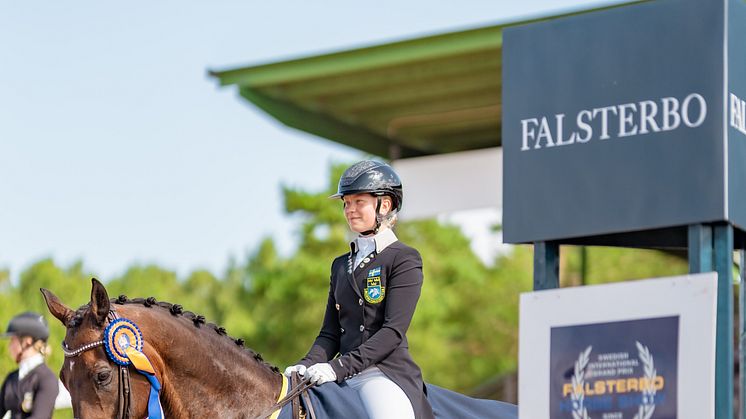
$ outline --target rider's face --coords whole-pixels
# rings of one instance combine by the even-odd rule
[[[377,198],[369,194],[356,194],[346,195],[343,197],[344,207],[344,213],[349,226],[353,232],[360,233],[374,229],[376,222],[376,214]],[[384,214],[388,213],[391,205],[390,199],[384,197],[380,212]]]
[[[21,343],[19,337],[15,336],[11,336],[8,343],[9,347],[9,352],[10,356],[16,363],[22,351]]]

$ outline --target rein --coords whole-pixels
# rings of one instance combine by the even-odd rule
[[[148,417],[157,418],[163,417],[159,399],[160,384],[155,376],[155,372],[151,364],[139,349],[132,349],[128,336],[117,335],[118,331],[114,329],[110,334],[110,326],[120,318],[112,308],[107,316],[108,322],[104,334],[104,339],[85,344],[74,350],[70,350],[63,340],[62,347],[65,358],[76,357],[87,351],[103,345],[108,359],[118,365],[119,373],[118,402],[118,419],[127,419],[131,417],[131,387],[128,366],[131,364],[151,382],[151,392],[148,404]],[[137,326],[125,319],[121,320],[130,323],[139,332]],[[120,355],[118,360],[113,351]],[[122,357],[130,358],[123,361]],[[140,346],[142,343],[140,335]],[[115,340],[119,342],[111,342]]]
[[[301,396],[301,394],[306,395],[305,391],[314,385],[310,381],[310,376],[297,383],[296,387],[289,391],[286,395],[273,405],[254,419],[264,419],[272,416],[275,412],[279,413],[278,409],[280,409],[288,403]],[[309,403],[308,404],[312,418],[315,419],[315,414]],[[298,374],[293,372],[293,379],[297,380]],[[287,380],[287,379],[283,374],[283,380]]]

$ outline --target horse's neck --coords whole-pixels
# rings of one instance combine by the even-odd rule
[[[205,324],[198,328],[190,325],[181,318],[168,315],[158,319],[157,325],[159,338],[150,342],[163,364],[161,400],[167,417],[209,417],[219,413],[219,417],[233,417],[229,412],[233,412],[236,416],[258,414],[276,401],[282,382],[281,376],[266,365],[258,361],[244,349],[236,345],[230,338],[217,334]]]
[[[194,364],[182,366],[170,365],[166,368],[162,396],[164,410],[174,413],[166,417],[237,417],[245,414],[249,417],[255,416],[275,402],[282,383],[281,376],[270,373],[263,367],[249,363],[225,363],[219,360],[220,356],[208,358],[195,359]]]

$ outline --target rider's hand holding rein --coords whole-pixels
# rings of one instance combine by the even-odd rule
[[[316,385],[320,385],[329,382],[335,381],[337,377],[334,371],[329,363],[317,363],[308,368],[306,374],[309,378],[311,383]]]
[[[290,366],[285,369],[284,374],[286,377],[290,378],[293,372],[297,372],[299,375],[304,376],[306,371],[306,366],[298,364],[299,365],[296,365]]]
[[[318,385],[332,381],[347,383],[349,387],[357,391],[370,418],[433,418],[432,410],[426,398],[420,369],[409,354],[406,333],[413,316],[423,283],[422,262],[418,251],[400,242],[392,229],[403,202],[403,189],[399,177],[389,165],[374,161],[362,161],[348,168],[340,179],[337,193],[329,197],[343,200],[344,214],[349,227],[356,237],[350,244],[350,251],[332,261],[328,299],[323,323],[319,334],[307,355],[295,365],[285,370],[286,374],[306,368],[305,375]]]

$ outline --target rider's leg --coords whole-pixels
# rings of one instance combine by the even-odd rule
[[[349,386],[357,390],[367,412],[371,419],[414,419],[414,413],[410,400],[399,386],[391,380],[376,367],[370,367],[361,373],[346,381]]]

